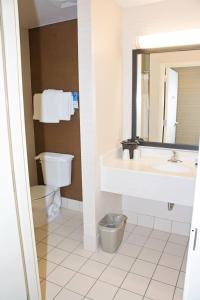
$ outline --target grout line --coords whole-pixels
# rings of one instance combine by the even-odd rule
[[[72,251],[69,251],[58,248],[58,245],[65,239],[69,238],[69,235],[73,234],[73,232],[77,231],[81,226],[82,228],[82,224],[80,224],[80,226],[75,228],[67,237],[63,237],[63,240],[60,242],[55,246],[49,245],[53,248],[45,255],[46,257],[49,253],[55,249],[59,249],[67,253],[68,255],[58,264],[53,262],[56,266],[48,275],[48,276],[59,266],[61,266],[67,269],[72,270],[69,268],[67,268],[61,265],[64,260],[70,255],[73,254],[82,257],[86,258],[86,260],[83,265],[82,264],[78,270],[79,271],[71,270],[75,272],[75,273],[70,280],[66,283],[64,287],[62,287],[58,285],[53,282],[52,283],[62,288],[59,292],[54,298],[64,289],[67,288],[67,284],[77,275],[75,274],[81,274],[87,277],[93,278],[95,280],[94,283],[88,291],[86,295],[84,295],[86,296],[80,295],[85,299],[91,290],[98,280],[102,282],[104,282],[100,280],[100,278],[103,273],[108,267],[112,267],[121,270],[123,269],[114,266],[110,266],[115,257],[119,254],[123,256],[131,257],[134,261],[131,265],[130,269],[128,271],[123,270],[125,272],[127,273],[124,279],[119,287],[113,285],[108,282],[104,281],[106,283],[118,289],[113,297],[113,299],[114,299],[119,290],[122,286],[124,282],[128,275],[128,274],[132,274],[130,271],[133,266],[139,258],[139,257],[141,253],[144,248],[150,249],[156,251],[161,252],[160,258],[159,259],[156,265],[156,267],[151,277],[143,298],[144,298],[150,284],[153,279],[153,276],[158,266],[165,248],[168,242],[171,235],[170,232],[168,238],[165,242],[165,246],[162,251],[145,247],[145,245],[141,246],[142,245],[132,244],[127,242],[128,238],[132,235],[137,227],[145,227],[143,226],[136,225],[130,232],[127,232],[127,237],[122,241],[122,245],[124,244],[128,244],[137,246],[141,248],[137,256],[135,257],[129,256],[125,254],[117,252],[113,255],[112,259],[107,264],[92,259],[92,254],[88,257],[86,257],[82,255],[74,253],[80,246],[82,244],[82,240]],[[101,272],[98,278],[95,278],[79,272],[80,270],[89,260],[95,261],[105,266],[104,270]],[[150,228],[151,230],[148,235],[145,235],[146,239],[145,244],[151,236],[152,234],[153,228]],[[181,270],[183,264],[183,260],[181,265],[180,270],[169,268],[174,270],[179,271],[179,276],[182,271]],[[147,277],[134,273],[132,273],[142,277],[147,278]],[[48,262],[52,262],[42,257],[41,258],[43,259],[47,261]],[[49,234],[53,233],[59,236],[59,234],[52,232]],[[161,240],[162,239],[154,238],[157,240]],[[186,254],[187,246],[185,251],[184,254]],[[173,286],[176,290],[177,286]],[[178,245],[185,246],[185,245],[178,244]],[[47,278],[43,279],[48,281]],[[61,224],[62,227],[65,224]],[[76,294],[81,295],[79,294],[73,291]],[[163,267],[170,268],[166,266],[165,266]],[[165,283],[161,282],[161,283],[166,284],[168,283]],[[129,291],[133,293],[135,292],[131,291]],[[141,233],[137,233],[138,235]],[[47,238],[45,236],[45,238],[43,240]],[[184,257],[183,255],[183,259],[184,261]],[[138,295],[140,294],[134,293]],[[55,230],[58,229],[57,227]],[[71,219],[73,218],[72,216]],[[178,278],[177,281],[178,283]],[[175,294],[175,289],[174,292]],[[43,242],[41,241],[44,244]]]

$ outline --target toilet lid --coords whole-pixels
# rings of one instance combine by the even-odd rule
[[[57,188],[50,186],[40,185],[36,185],[38,186],[33,186],[30,188],[31,192],[31,197],[32,201],[40,199],[45,197],[49,195],[57,190]]]

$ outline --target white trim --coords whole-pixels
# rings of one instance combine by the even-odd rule
[[[83,206],[82,201],[80,201],[76,200],[63,197],[62,198],[61,207],[73,210],[82,212],[83,210]]]
[[[8,0],[6,1],[1,1],[2,15],[2,21],[4,37],[5,57],[8,103],[8,114],[10,129],[11,149],[13,160],[13,175],[15,180],[16,202],[16,208],[20,225],[22,246],[24,255],[24,260],[26,271],[28,291],[28,298],[31,300],[41,300],[40,284],[39,280],[37,260],[33,222],[32,215],[32,211],[28,173],[28,168],[26,150],[25,125],[24,120],[24,113],[22,85],[21,59],[20,48],[19,24],[18,11],[18,7],[17,0]]]
[[[2,242],[2,246],[0,249],[0,258],[1,294],[1,299],[10,299],[23,300],[27,299],[26,273],[24,266],[23,250],[21,244],[20,230],[17,213],[16,200],[15,185],[13,173],[13,163],[11,150],[11,146],[9,124],[8,107],[6,83],[5,61],[4,52],[2,21],[1,19],[0,30],[0,95],[1,93],[0,102],[0,109],[1,113],[0,124],[0,144],[3,145],[0,149],[0,180],[1,184],[0,193],[0,234]]]

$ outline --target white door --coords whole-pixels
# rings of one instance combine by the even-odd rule
[[[193,213],[191,229],[187,263],[185,283],[184,298],[182,299],[187,300],[199,300],[200,298],[200,154],[199,152],[198,167],[199,165],[197,172],[195,192],[195,196],[193,208]]]
[[[177,72],[170,68],[166,68],[166,75],[165,96],[165,103],[164,124],[164,142],[167,143],[175,143],[176,135],[176,129],[177,121],[176,123],[177,110],[177,106],[178,86],[178,72]]]
[[[0,236],[1,240],[0,255],[0,276],[1,280],[0,299],[5,300],[40,300],[41,296],[34,233],[28,173],[28,167],[26,153],[25,129],[22,84],[20,45],[19,25],[17,0],[4,0],[0,2]]]
[[[12,157],[11,152],[10,137],[7,110],[6,87],[4,77],[2,43],[1,33],[0,36],[0,95],[1,93],[0,102],[0,110],[1,114],[0,123],[0,177],[0,235],[1,239],[0,256],[0,272],[1,284],[0,299],[10,300],[8,299],[27,300],[26,273],[24,267],[23,251],[21,246],[21,242],[19,225],[16,204],[16,197],[14,183]],[[0,26],[0,34],[1,32],[1,24]]]

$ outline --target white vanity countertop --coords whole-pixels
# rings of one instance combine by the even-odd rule
[[[196,170],[195,162],[198,154],[196,151],[191,151],[177,150],[177,158],[183,162],[170,162],[168,161],[172,155],[172,150],[170,149],[139,147],[141,151],[141,158],[138,160],[122,160],[122,150],[118,149],[111,151],[101,158],[101,190],[107,192],[131,196],[139,198],[175,203],[181,205],[192,206],[194,197]]]
[[[158,157],[142,157],[141,159],[137,160],[129,160],[127,161],[120,158],[113,157],[109,157],[104,160],[102,166],[117,169],[123,169],[128,170],[134,172],[141,172],[145,173],[158,174],[162,176],[170,176],[187,177],[193,179],[195,178],[196,174],[196,169],[195,162],[191,163],[193,162],[186,160],[182,162],[174,163],[169,162],[166,159]],[[161,165],[165,165],[167,164],[180,165],[187,168],[189,170],[185,172],[176,172],[164,171],[156,169],[154,166]]]

